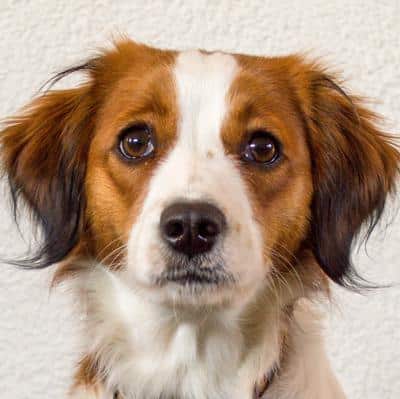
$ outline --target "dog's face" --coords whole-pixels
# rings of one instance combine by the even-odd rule
[[[312,190],[310,159],[304,130],[296,110],[279,87],[279,82],[270,84],[267,92],[263,89],[268,83],[265,76],[259,76],[233,56],[222,54],[204,54],[196,51],[178,54],[166,65],[148,66],[138,80],[134,70],[122,78],[106,100],[90,148],[86,189],[88,200],[87,211],[97,238],[107,234],[100,247],[116,239],[126,247],[123,262],[128,281],[150,291],[158,298],[175,301],[194,299],[209,302],[244,299],[244,292],[253,292],[264,280],[271,268],[274,251],[284,248],[290,253],[305,234],[309,213]]]
[[[373,115],[360,106],[356,98],[350,98],[316,65],[308,64],[299,57],[263,58],[194,51],[178,53],[158,50],[127,42],[82,66],[90,75],[89,82],[74,90],[50,92],[39,99],[25,115],[10,121],[2,135],[5,165],[15,195],[22,194],[44,227],[46,242],[37,259],[42,266],[64,260],[60,275],[72,270],[69,258],[92,257],[111,269],[116,269],[127,285],[157,301],[177,304],[215,305],[243,303],[285,266],[294,268],[302,250],[311,252],[327,275],[337,282],[345,282],[351,272],[349,259],[352,240],[365,220],[381,212],[388,192],[392,189],[399,156],[386,137],[373,126]]]

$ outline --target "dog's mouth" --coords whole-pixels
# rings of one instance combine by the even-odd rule
[[[188,265],[184,267],[178,266],[168,267],[157,279],[157,285],[164,285],[168,283],[175,283],[184,286],[202,285],[207,286],[216,286],[232,284],[234,283],[234,279],[233,275],[226,271],[223,267],[218,265],[213,267],[201,267],[194,265]]]

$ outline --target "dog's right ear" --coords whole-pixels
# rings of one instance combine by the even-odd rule
[[[77,244],[82,226],[82,218],[85,205],[84,182],[88,149],[93,129],[95,108],[92,96],[92,87],[90,81],[79,87],[68,90],[51,90],[42,95],[25,108],[21,114],[7,120],[0,134],[0,149],[4,174],[8,177],[14,210],[15,217],[17,217],[20,200],[27,205],[34,218],[42,229],[43,243],[31,259],[14,263],[26,267],[46,267],[63,259]],[[57,79],[68,73],[79,69],[73,68],[65,73],[58,75]]]

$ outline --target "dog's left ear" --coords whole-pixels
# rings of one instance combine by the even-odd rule
[[[14,263],[27,267],[45,267],[64,259],[77,243],[82,226],[82,218],[85,205],[84,182],[88,149],[93,128],[93,118],[94,110],[91,94],[91,85],[88,83],[69,90],[50,90],[36,99],[18,116],[9,119],[0,133],[1,157],[3,170],[9,181],[15,213],[20,199],[26,204],[41,228],[43,235],[43,244],[30,259]]]
[[[379,118],[363,106],[360,98],[348,95],[339,85],[334,78],[317,66],[306,66],[296,77],[301,79],[297,91],[307,127],[313,169],[314,191],[310,237],[312,249],[321,267],[332,280],[342,285],[353,288],[362,283],[351,264],[351,253],[352,245],[364,222],[369,222],[368,236],[382,214],[388,194],[394,190],[396,176],[399,170],[400,154],[393,144],[393,138],[381,131],[377,125]]]

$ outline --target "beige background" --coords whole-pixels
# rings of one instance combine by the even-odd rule
[[[217,49],[266,54],[284,54],[295,51],[311,50],[311,54],[321,56],[343,71],[351,88],[380,101],[375,108],[384,114],[392,131],[400,131],[400,0],[274,1],[226,1],[172,0],[168,1],[64,0],[37,0],[33,1],[0,0],[0,118],[10,114],[31,98],[39,87],[52,73],[83,59],[97,46],[102,45],[116,32],[126,32],[133,38],[155,45],[176,48],[201,47],[210,50]],[[10,399],[63,398],[70,379],[72,366],[79,352],[77,314],[68,296],[57,292],[50,296],[47,285],[51,269],[40,272],[26,272],[1,264],[0,291],[0,397]],[[400,397],[400,290],[398,285],[363,296],[335,290],[336,305],[326,307],[332,314],[327,321],[327,344],[334,366],[350,399],[392,399]],[[368,244],[369,258],[362,250],[356,262],[367,276],[378,282],[400,283],[400,218],[396,217],[386,232],[381,227]],[[21,254],[27,247],[12,225],[6,200],[0,193],[0,255]]]

